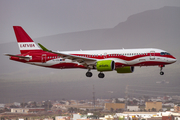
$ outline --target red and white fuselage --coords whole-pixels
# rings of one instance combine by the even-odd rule
[[[88,69],[88,70],[87,74],[86,72],[87,77],[91,77],[93,75],[87,75],[88,72],[92,69],[97,69],[102,74],[103,71],[110,71],[105,68],[109,66],[113,67],[112,63],[114,64],[114,65],[113,69],[117,71],[119,73],[126,73],[126,69],[122,69],[126,67],[131,68],[135,66],[160,66],[161,68],[166,65],[169,64],[176,62],[176,58],[166,51],[159,49],[154,48],[130,49],[125,49],[103,50],[91,50],[85,51],[87,50],[73,51],[50,51],[45,48],[44,50],[43,47],[39,48],[23,29],[19,26],[14,26],[14,29],[19,47],[21,54],[16,55],[6,54],[6,55],[10,56],[10,59],[16,61],[45,67],[62,69],[71,68],[83,68]],[[110,64],[106,62],[113,61],[111,64]],[[98,63],[99,61],[100,65],[96,63]],[[100,67],[105,67],[101,69]],[[103,78],[102,76],[99,78]]]

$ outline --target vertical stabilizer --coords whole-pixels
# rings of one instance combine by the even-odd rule
[[[42,51],[35,43],[23,29],[21,26],[13,26],[16,37],[18,44],[21,54],[27,53],[33,51],[38,51],[36,52],[41,51]]]

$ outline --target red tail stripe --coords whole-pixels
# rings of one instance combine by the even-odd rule
[[[33,42],[33,41],[29,36],[22,28],[23,27],[17,26],[13,26],[14,30],[17,40],[17,42]]]

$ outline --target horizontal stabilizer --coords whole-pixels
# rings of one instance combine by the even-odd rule
[[[22,56],[9,54],[4,54],[7,56],[18,57],[18,58],[27,59],[31,59],[31,57],[29,56]]]

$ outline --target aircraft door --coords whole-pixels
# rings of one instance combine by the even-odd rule
[[[104,53],[104,59],[107,58],[107,53]]]
[[[150,51],[150,60],[154,60],[155,58],[155,51]]]
[[[41,58],[43,64],[44,63],[46,62],[46,54],[42,54],[42,60]]]

